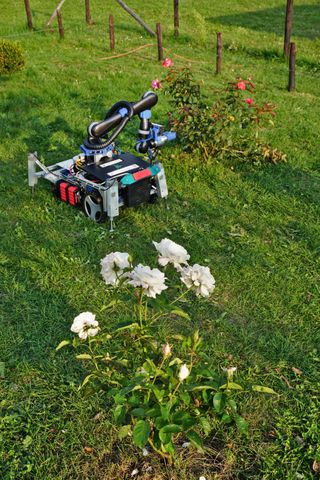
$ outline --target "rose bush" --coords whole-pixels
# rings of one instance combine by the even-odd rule
[[[82,382],[82,388],[87,395],[99,392],[113,402],[115,422],[120,425],[118,434],[121,439],[127,436],[132,439],[135,445],[142,449],[148,444],[168,462],[172,463],[177,443],[186,439],[199,450],[203,450],[203,437],[209,434],[213,415],[224,424],[235,423],[243,434],[247,434],[248,425],[240,413],[235,399],[244,388],[232,380],[237,369],[230,367],[225,370],[212,368],[206,355],[202,350],[202,343],[198,329],[190,335],[175,333],[162,337],[161,329],[157,328],[162,317],[173,318],[180,317],[190,322],[189,314],[178,303],[183,301],[185,306],[187,294],[208,298],[215,288],[215,281],[209,268],[197,264],[189,265],[190,254],[181,246],[167,238],[153,243],[158,253],[158,262],[166,272],[140,264],[133,266],[130,255],[125,252],[112,252],[101,261],[101,275],[107,285],[115,291],[115,298],[103,309],[109,313],[107,325],[101,320],[99,324],[92,312],[84,312],[75,317],[70,330],[77,335],[72,341],[64,340],[58,345],[57,351],[68,344],[81,351],[75,357],[87,363],[88,374]],[[110,328],[110,318],[114,309],[121,310],[124,321],[114,327]],[[252,390],[274,393],[271,389],[257,385]]]
[[[203,95],[199,84],[194,78],[189,69],[168,68],[169,72],[162,82],[165,86],[165,93],[170,96],[173,109],[169,114],[169,118],[172,128],[176,130],[183,149],[187,151],[199,153],[206,160],[213,158],[220,160],[226,158],[247,161],[257,164],[264,162],[276,163],[287,160],[285,154],[263,143],[260,139],[262,132],[273,125],[274,105],[268,102],[260,105],[253,97],[256,87],[250,76],[247,80],[240,78],[233,82],[229,82],[226,87],[216,92],[215,99],[211,100]]]

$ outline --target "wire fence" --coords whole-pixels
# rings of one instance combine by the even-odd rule
[[[240,52],[249,58],[255,58],[257,62],[260,60],[268,62],[268,71],[271,70],[280,74],[288,75],[288,68],[284,58],[277,54],[270,58],[266,57],[267,49],[257,49],[254,53],[247,51],[240,46],[238,50],[232,51],[227,48],[223,50],[223,57],[235,55]],[[171,56],[174,57],[176,62],[187,64],[191,67],[196,64],[198,70],[208,74],[212,74],[215,67],[214,60],[210,62],[193,58],[189,58],[176,53],[172,48],[163,47],[164,51]],[[97,61],[107,61],[130,56],[137,56],[143,60],[156,62],[156,57],[137,55],[140,51],[151,48],[157,49],[157,43],[148,43],[126,51],[103,57],[97,57]],[[320,79],[320,63],[315,62],[298,58],[296,66],[296,73],[299,77],[303,77],[316,79]],[[51,34],[58,31],[58,27],[50,26],[50,27],[39,29],[35,29],[25,32],[14,33],[7,35],[0,35],[0,39],[7,39],[31,36],[35,34]],[[68,22],[68,27],[79,30],[86,30],[87,26],[78,22]],[[45,64],[48,62],[38,62],[37,65]],[[307,71],[313,67],[316,71]],[[256,61],[252,66],[249,62],[250,67],[255,67]],[[306,62],[305,66],[300,64]],[[307,65],[311,62],[311,67]],[[214,52],[214,45],[212,49]]]

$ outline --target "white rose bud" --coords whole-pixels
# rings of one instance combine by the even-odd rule
[[[171,348],[169,344],[167,343],[163,345],[162,346],[162,350],[163,354],[165,357],[169,357],[171,354]]]
[[[182,382],[189,376],[190,372],[186,364],[184,364],[180,367],[179,376],[179,381]]]

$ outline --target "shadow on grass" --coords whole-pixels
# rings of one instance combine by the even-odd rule
[[[264,168],[255,168],[245,165],[236,165],[234,170],[241,175],[243,179],[251,183],[258,184],[265,190],[275,195],[291,196],[299,201],[308,205],[320,206],[320,177],[307,170],[297,167],[293,167],[289,164],[281,164],[274,166],[268,166]],[[316,172],[317,168],[315,164],[313,167]]]
[[[245,12],[239,14],[210,17],[206,19],[213,23],[242,27],[262,32],[274,33],[278,35],[283,35],[284,30],[285,8],[285,4],[282,8],[278,7]],[[294,7],[293,30],[293,35],[306,38],[313,39],[320,37],[319,5],[298,5]]]

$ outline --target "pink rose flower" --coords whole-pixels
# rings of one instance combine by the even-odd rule
[[[242,90],[246,90],[246,85],[244,81],[239,81],[238,83],[237,81],[236,87],[237,89]]]
[[[169,58],[165,58],[165,59],[162,64],[162,66],[166,68],[170,68],[173,64],[173,63],[172,59]]]
[[[159,80],[160,79],[154,79],[151,84],[153,89],[155,90],[159,90],[161,88],[161,84]]]
[[[246,98],[244,101],[249,105],[252,105],[253,103],[253,99],[249,97],[250,98]]]

